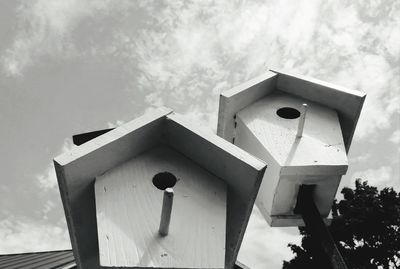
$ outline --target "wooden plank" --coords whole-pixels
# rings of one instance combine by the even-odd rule
[[[278,74],[277,83],[277,89],[287,92],[335,109],[338,113],[343,134],[346,151],[349,150],[358,120],[366,95],[364,92],[353,90],[315,79],[303,76],[295,75],[274,70],[270,70]]]
[[[58,180],[60,191],[68,226],[72,245],[77,264],[81,268],[99,268],[98,248],[97,239],[96,222],[94,190],[93,186],[95,177],[103,173],[109,169],[146,150],[153,147],[160,141],[162,134],[160,125],[164,124],[164,118],[171,110],[163,109],[134,120],[109,132],[75,148],[70,151],[55,158],[54,163]]]
[[[264,96],[274,91],[277,78],[276,74],[272,72],[268,72],[260,76],[238,86],[230,90],[222,92],[220,96],[218,119],[217,135],[232,143],[234,135],[234,117],[237,112]]]
[[[175,149],[202,166],[207,168],[210,172],[222,179],[228,184],[228,198],[227,219],[225,268],[233,268],[244,234],[251,212],[266,166],[262,161],[212,133],[200,129],[193,126],[187,122],[180,116],[176,114],[169,114],[168,116],[166,140],[168,144]]]
[[[344,269],[348,269],[329,231],[325,225],[321,217],[313,198],[314,185],[302,185],[299,190],[299,194],[295,211],[301,214],[306,225],[306,228],[311,235],[311,239],[313,243],[313,257],[319,268]]]
[[[226,204],[226,184],[220,179],[181,154],[167,147],[157,147],[110,170],[96,178],[95,188],[100,262],[102,266],[112,267],[147,268],[145,267],[166,268],[224,268],[225,256]],[[173,187],[174,199],[168,236],[162,236],[158,235],[163,198],[163,191],[154,186],[152,180],[155,175],[167,171],[178,179]]]

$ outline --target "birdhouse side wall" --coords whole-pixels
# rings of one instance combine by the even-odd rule
[[[234,136],[234,119],[237,112],[260,99],[264,96],[271,93],[275,90],[278,75],[269,71],[264,74],[249,81],[239,85],[229,90],[222,92],[220,96],[219,103],[217,135],[232,143],[232,140]]]
[[[171,111],[155,111],[155,112],[134,120],[128,123],[122,128],[117,128],[82,145],[74,148],[70,151],[59,156],[54,159],[54,163],[66,218],[68,225],[72,246],[78,267],[81,268],[99,268],[98,248],[97,239],[95,206],[94,183],[95,177],[115,166],[150,148],[159,143],[162,135],[161,130],[165,116]]]
[[[265,218],[268,220],[270,218],[272,207],[274,202],[275,192],[279,181],[280,173],[281,168],[277,162],[272,156],[254,136],[254,135],[247,127],[242,121],[240,117],[236,117],[235,140],[235,145],[243,149],[262,160],[267,164],[267,168],[262,181],[256,200],[256,204]]]
[[[231,268],[234,266],[246,228],[266,167],[265,163],[255,157],[247,152],[233,145],[222,138],[215,135],[210,131],[204,131],[191,125],[179,116],[175,114],[168,115],[166,140],[169,145],[176,150],[191,159],[202,167],[206,167],[212,173],[225,181],[228,186],[226,245],[225,268]]]

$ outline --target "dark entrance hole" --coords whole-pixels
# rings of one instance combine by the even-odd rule
[[[152,180],[154,186],[161,190],[164,190],[168,188],[172,188],[176,183],[177,179],[176,178],[172,173],[166,172],[162,172],[155,175]]]
[[[279,117],[287,119],[294,119],[300,117],[300,111],[294,108],[288,107],[284,107],[279,109],[278,108],[277,112],[276,112]]]

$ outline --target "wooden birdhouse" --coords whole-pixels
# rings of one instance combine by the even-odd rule
[[[250,214],[266,165],[256,158],[208,131],[201,130],[188,124],[178,115],[167,109],[161,109],[136,119],[91,140],[54,159],[61,194],[75,257],[80,268],[99,268],[108,267],[129,268],[233,268]]]
[[[273,71],[221,94],[218,123],[218,135],[266,162],[268,166],[256,202],[263,215],[271,226],[294,226],[303,225],[303,219],[295,210],[299,188],[303,185],[314,185],[313,198],[322,217],[328,216],[342,176],[346,173],[348,166],[347,154],[365,97],[365,93],[346,89],[312,79]]]

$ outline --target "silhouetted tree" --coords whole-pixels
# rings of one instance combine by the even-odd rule
[[[392,188],[386,188],[380,191],[375,187],[369,186],[367,182],[362,182],[357,178],[355,189],[344,188],[341,192],[345,198],[339,202],[334,201],[332,212],[333,219],[328,229],[329,229],[339,249],[349,268],[359,269],[380,268],[400,268],[400,192],[398,193]],[[284,261],[283,269],[318,268],[313,260],[311,250],[313,246],[311,242],[310,235],[304,227],[299,227],[300,232],[303,236],[301,246],[293,244],[288,244],[295,256],[291,261]]]

